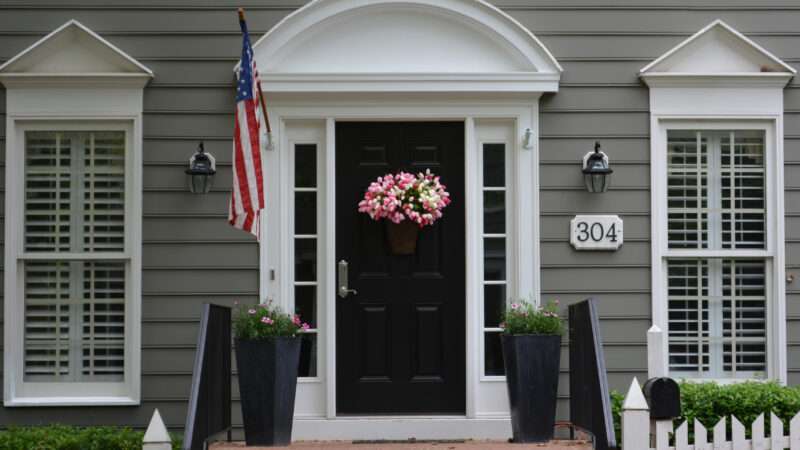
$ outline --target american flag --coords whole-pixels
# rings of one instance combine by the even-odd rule
[[[233,153],[233,184],[229,210],[229,223],[236,228],[250,232],[258,238],[259,234],[259,211],[264,208],[263,176],[261,154],[262,139],[268,139],[263,127],[268,127],[266,113],[263,109],[263,103],[259,104],[260,94],[260,84],[246,23],[242,18],[240,24],[243,35],[243,44],[240,68],[238,74]]]

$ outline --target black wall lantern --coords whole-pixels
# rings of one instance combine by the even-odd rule
[[[184,172],[189,175],[189,187],[191,192],[195,194],[204,194],[209,192],[213,184],[214,176],[216,172],[215,163],[215,159],[211,154],[204,151],[204,143],[200,142],[197,150],[190,159],[188,169]]]
[[[609,161],[608,157],[604,152],[600,151],[600,143],[595,141],[595,150],[586,154],[583,159],[583,167],[584,181],[588,192],[597,193],[605,192],[608,188],[610,175],[613,171],[609,166]]]

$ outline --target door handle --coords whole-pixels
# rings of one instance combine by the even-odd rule
[[[349,294],[357,295],[357,290],[349,288],[349,266],[348,261],[342,260],[337,263],[338,269],[338,287],[337,291],[338,295],[342,298],[346,298]]]

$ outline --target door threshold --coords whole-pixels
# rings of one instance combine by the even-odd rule
[[[410,439],[421,440],[503,440],[511,437],[511,425],[509,416],[469,418],[464,415],[456,416],[428,415],[401,415],[385,416],[338,416],[334,418],[312,417],[295,419],[293,437],[298,440],[357,440],[361,441],[372,440],[400,440],[405,441]]]
[[[417,413],[401,414],[403,413],[377,415],[369,414],[356,414],[338,413],[332,420],[347,419],[366,419],[385,420],[408,419],[467,419],[466,414],[438,413],[425,413],[421,414]]]

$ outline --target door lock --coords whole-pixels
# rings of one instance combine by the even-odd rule
[[[350,294],[357,295],[357,290],[349,288],[349,266],[348,261],[342,260],[337,263],[338,269],[338,285],[337,294],[342,298],[347,298]]]

